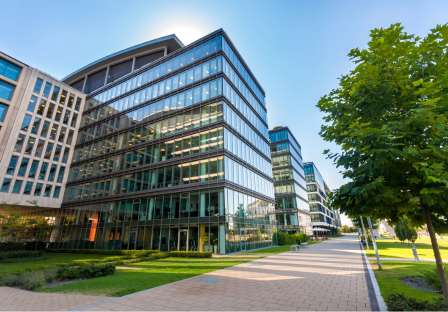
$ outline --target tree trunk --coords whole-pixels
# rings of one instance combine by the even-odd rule
[[[444,298],[445,303],[448,303],[448,286],[443,264],[435,232],[432,221],[431,213],[426,207],[424,212],[426,219],[427,227],[430,237],[434,255],[436,261],[437,271],[441,284],[442,291]]]
[[[419,262],[420,261],[417,251],[416,247],[415,242],[412,242],[412,250],[415,260],[415,261]]]

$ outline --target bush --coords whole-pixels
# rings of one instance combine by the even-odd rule
[[[66,266],[59,268],[56,274],[56,279],[61,280],[66,280],[86,278],[91,278],[109,275],[113,274],[115,271],[115,266],[112,264],[97,264],[95,265],[71,266]]]
[[[167,254],[171,257],[180,257],[199,258],[210,258],[212,257],[212,253],[210,252],[205,252],[187,251],[172,251]]]
[[[42,251],[28,250],[19,250],[15,251],[12,251],[0,252],[0,261],[3,260],[21,258],[36,257],[40,257],[44,254],[43,253]]]
[[[45,273],[41,271],[35,272],[28,272],[17,274],[10,274],[3,277],[0,281],[0,285],[6,286],[15,287],[28,290],[33,290],[43,286],[46,282],[46,278]]]
[[[386,299],[386,303],[389,311],[446,311],[448,308],[443,302],[442,300],[436,302],[432,302],[421,300],[417,300],[413,298],[409,298],[401,294],[392,294]]]
[[[51,252],[60,253],[78,253],[89,254],[110,255],[114,255],[132,257],[144,257],[154,253],[160,252],[157,250],[113,250],[91,249],[50,249],[47,251]]]
[[[309,238],[306,234],[302,233],[290,234],[286,232],[280,231],[274,233],[273,240],[275,242],[279,245],[289,245],[300,244],[308,241],[310,239]]]
[[[35,241],[31,242],[0,242],[0,250],[3,252],[9,251],[28,250],[44,250],[46,247],[46,243],[41,241]]]

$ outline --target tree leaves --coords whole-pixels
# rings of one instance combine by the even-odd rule
[[[423,207],[431,210],[437,229],[444,229],[448,214],[448,175],[448,25],[437,25],[424,39],[405,32],[400,24],[394,24],[387,28],[376,28],[371,31],[368,47],[364,49],[354,48],[347,55],[356,66],[350,73],[340,78],[339,87],[321,98],[317,105],[324,114],[320,135],[326,140],[337,143],[341,148],[341,152],[324,151],[350,182],[340,187],[331,197],[332,204],[352,216],[366,214],[395,221],[405,214],[416,225],[424,224]]]

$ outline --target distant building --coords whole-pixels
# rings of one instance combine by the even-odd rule
[[[327,197],[330,192],[330,190],[318,169],[313,162],[307,162],[304,164],[305,178],[307,184],[308,198],[314,235],[319,236],[323,236],[335,234],[337,229],[341,226],[340,216],[338,211],[334,210],[330,207],[328,207],[327,201]]]
[[[81,118],[85,97],[83,93],[64,83],[1,52],[0,53],[0,207],[27,207],[60,208],[64,192]]]
[[[281,126],[276,127],[269,131],[269,135],[271,143],[271,153],[273,168],[273,173],[275,196],[276,205],[275,206],[275,213],[279,229],[290,232],[300,232],[312,235],[313,233],[311,224],[311,220],[307,196],[305,177],[300,145],[288,127]]]

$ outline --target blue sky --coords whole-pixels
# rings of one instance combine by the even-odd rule
[[[2,2],[2,30],[0,34],[0,49],[26,63],[59,78],[90,62],[107,54],[156,37],[175,32],[185,44],[219,28],[225,29],[266,91],[267,95],[269,126],[288,125],[301,143],[304,160],[314,160],[331,188],[338,187],[343,181],[341,176],[331,162],[322,155],[323,149],[336,147],[323,141],[318,135],[322,116],[315,106],[319,98],[337,85],[338,77],[350,70],[351,65],[346,55],[352,47],[365,47],[368,40],[369,30],[375,27],[384,27],[397,22],[403,23],[407,31],[424,36],[434,25],[448,22],[448,1],[387,0],[381,1],[341,0],[279,0],[174,1],[119,1],[115,0],[103,1],[88,0],[68,1],[25,1],[17,0]]]

